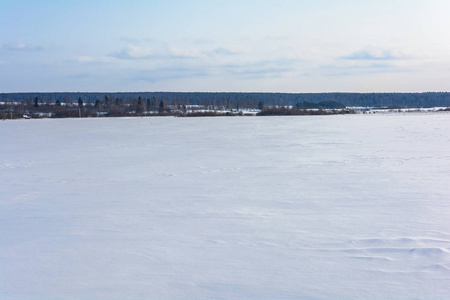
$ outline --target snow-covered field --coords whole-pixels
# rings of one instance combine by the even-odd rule
[[[421,114],[313,116],[309,117],[123,118],[19,120],[0,122],[0,299],[169,299],[234,298],[365,299],[449,299],[450,292],[450,113]]]

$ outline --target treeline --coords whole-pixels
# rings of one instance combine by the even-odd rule
[[[36,96],[33,100],[29,97],[22,101],[12,101],[0,102],[0,117],[4,119],[11,118],[50,118],[101,117],[138,116],[155,115],[169,115],[193,113],[198,112],[199,106],[185,105],[179,103],[175,105],[164,98],[158,101],[155,97],[145,99],[141,97],[124,99],[106,95],[101,99],[97,99],[93,102],[86,102],[80,97],[75,102],[68,98],[61,101],[58,98],[54,103],[49,99],[45,100]]]
[[[323,108],[315,109],[302,109],[295,106],[293,107],[276,107],[266,108],[257,113],[258,116],[282,116],[286,115],[290,116],[299,115],[323,115],[346,114],[354,114],[356,111],[349,109],[321,109]]]
[[[24,93],[0,94],[0,119],[32,118],[103,117],[138,116],[172,115],[177,116],[212,116],[254,114],[263,115],[303,115],[326,114],[349,113],[354,112],[350,108],[357,106],[366,107],[388,107],[392,108],[415,107],[450,106],[450,93],[393,94],[354,94],[336,93],[314,94],[285,94],[263,93],[162,93],[108,93],[104,94],[94,93]]]
[[[137,101],[138,98],[151,100],[155,99],[158,104],[161,100],[168,105],[197,105],[221,107],[225,107],[226,109],[239,108],[249,109],[258,107],[258,103],[261,102],[266,106],[276,107],[287,106],[295,106],[296,104],[305,102],[314,103],[334,101],[347,106],[376,107],[450,107],[450,92],[404,93],[220,93],[197,93],[193,92],[189,93],[171,92],[136,92],[134,93],[4,93],[0,94],[0,102],[13,102],[34,101],[35,97],[39,99],[39,103],[54,103],[58,101],[61,103],[75,103],[81,98],[84,103],[88,103],[95,104],[96,101],[101,101],[105,104],[104,98],[106,97],[114,102],[118,99],[127,102]]]
[[[343,109],[347,107],[341,103],[334,101],[322,101],[318,103],[304,101],[302,102],[294,104],[296,108],[303,109]]]
[[[293,106],[273,106],[265,107],[263,102],[259,102],[258,106],[260,111],[256,115],[263,116],[290,115],[321,115],[342,114],[346,114],[355,113],[355,111],[351,109],[346,109],[346,106],[338,102],[334,101],[325,101],[317,103],[308,102],[304,101],[296,104]]]
[[[157,99],[156,97],[148,98],[143,98],[139,96],[136,98],[116,98],[105,95],[101,100],[97,99],[93,102],[85,102],[80,96],[76,102],[69,99],[65,99],[66,102],[61,102],[58,98],[54,103],[49,100],[43,102],[38,96],[33,99],[28,98],[23,101],[16,101],[0,102],[0,118],[5,119],[30,118],[71,118],[102,117],[141,116],[168,116],[191,117],[214,116],[253,115],[259,115],[263,116],[274,115],[318,115],[348,113],[352,112],[342,104],[334,101],[329,101],[316,103],[306,102],[297,103],[295,106],[266,106],[264,102],[260,101],[255,105],[241,102],[233,103],[231,101],[199,104],[189,104],[177,99],[170,101],[164,97]],[[240,107],[238,103],[246,104]]]

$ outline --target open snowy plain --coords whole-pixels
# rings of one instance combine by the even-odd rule
[[[132,118],[19,120],[0,122],[0,299],[6,299],[232,299],[236,298],[363,299],[449,299],[450,292],[450,113],[419,113],[414,114],[323,116],[301,117]]]

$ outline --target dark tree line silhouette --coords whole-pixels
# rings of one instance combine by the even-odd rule
[[[450,93],[445,92],[433,93],[301,93],[297,94],[281,93],[189,93],[167,92],[144,92],[142,93],[6,93],[0,94],[0,118],[39,117],[100,117],[170,115],[189,116],[213,115],[220,111],[222,116],[226,111],[230,115],[236,114],[243,110],[255,109],[260,110],[262,114],[300,114],[299,110],[320,109],[343,109],[350,106],[369,107],[430,107],[435,106],[450,107]]]
[[[450,92],[402,93],[224,93],[220,92],[214,93],[202,93],[190,92],[186,93],[176,92],[131,92],[129,93],[0,93],[0,102],[5,101],[23,101],[38,98],[40,102],[50,102],[55,103],[58,99],[61,103],[77,101],[80,97],[86,103],[93,103],[97,100],[101,101],[107,106],[113,104],[116,99],[122,99],[125,101],[129,101],[133,99],[138,102],[140,97],[142,101],[157,101],[156,106],[162,100],[167,104],[190,104],[205,105],[228,106],[237,106],[257,108],[259,101],[268,106],[292,106],[303,101],[308,102],[316,103],[328,101],[335,101],[341,103],[346,106],[354,106],[377,107],[388,106],[411,107],[440,106],[450,106]]]

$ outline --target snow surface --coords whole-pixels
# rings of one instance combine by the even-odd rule
[[[450,114],[422,114],[268,117],[175,118],[171,117],[17,120],[0,122],[0,299],[180,299],[222,298],[373,299],[449,299],[450,292]]]

